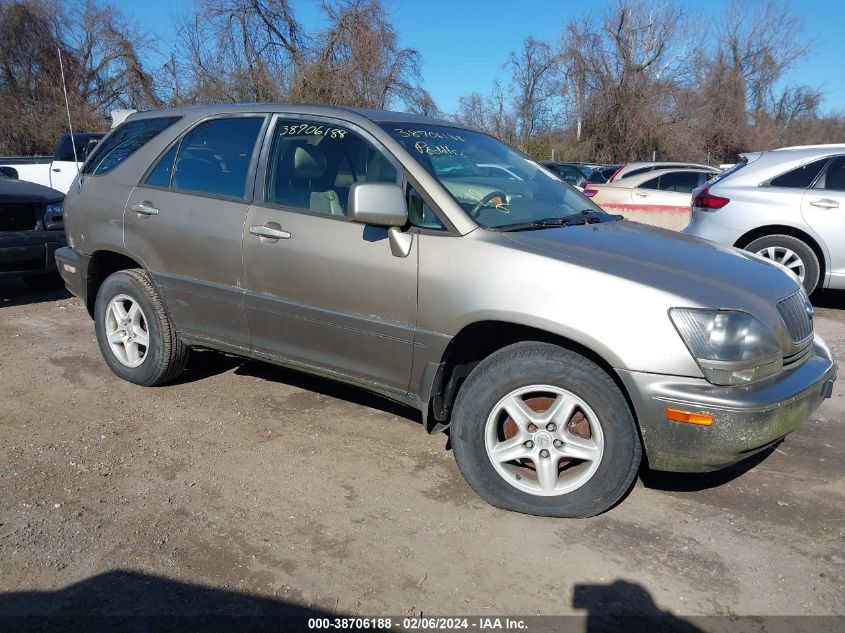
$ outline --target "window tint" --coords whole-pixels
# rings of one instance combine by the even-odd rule
[[[564,181],[570,184],[574,185],[584,178],[583,174],[581,174],[579,170],[571,166],[563,165],[556,165],[555,170]]]
[[[382,153],[352,131],[332,125],[315,122],[280,120],[274,131],[265,189],[265,198],[268,203],[305,209],[317,213],[343,217],[346,213],[349,190],[355,182],[397,182],[397,170]]]
[[[639,184],[637,188],[646,189],[651,189],[655,190],[659,189],[659,184],[660,178],[656,177]]]
[[[623,174],[621,174],[621,178],[626,178],[646,173],[652,171],[656,170],[656,167],[651,166],[649,167],[645,167],[634,169]]]
[[[245,194],[247,173],[257,138],[264,121],[263,117],[239,117],[214,119],[200,124],[185,135],[180,142],[170,187],[175,190],[195,192],[228,197],[243,198]]]
[[[700,184],[701,174],[693,172],[670,172],[660,176],[659,189],[666,191],[684,193],[690,193]]]
[[[159,160],[157,164],[149,174],[144,182],[148,185],[167,188],[170,186],[171,175],[178,146],[178,144],[174,144]]]
[[[80,162],[84,162],[87,157],[93,150],[99,141],[105,135],[101,134],[75,134],[74,137],[76,141],[76,157]],[[74,148],[69,134],[62,137],[59,142],[55,155],[55,160],[60,161],[70,162],[74,161]]]
[[[161,132],[180,119],[180,117],[162,117],[124,122],[100,143],[91,157],[83,167],[82,172],[89,175],[98,175],[108,173]]]
[[[409,187],[408,199],[409,217],[410,223],[414,226],[421,228],[437,230],[446,230],[443,224],[431,208],[413,188]]]
[[[841,156],[833,159],[830,164],[824,175],[823,188],[827,190],[841,191],[845,191],[845,157]]]
[[[792,170],[774,178],[770,182],[770,186],[797,188],[806,188],[810,186],[829,159],[824,158]]]

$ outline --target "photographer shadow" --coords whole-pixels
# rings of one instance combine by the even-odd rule
[[[648,633],[698,633],[702,630],[688,621],[660,608],[654,601],[650,593],[642,585],[622,580],[617,580],[608,585],[592,584],[576,584],[573,589],[573,608],[587,610],[586,633],[617,633],[621,631],[630,631]]]
[[[18,633],[33,631],[69,631],[91,633],[109,633],[149,631],[180,633],[240,633],[266,631],[304,632],[314,629],[308,622],[313,618],[332,618],[344,616],[269,597],[263,597],[184,582],[164,577],[123,570],[112,570],[54,591],[24,591],[0,594],[0,631],[14,631]]]

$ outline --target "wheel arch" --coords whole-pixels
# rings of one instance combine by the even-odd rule
[[[127,254],[110,250],[100,250],[93,253],[89,262],[86,286],[85,299],[86,307],[89,313],[93,318],[94,310],[94,304],[99,290],[102,284],[108,276],[118,271],[136,268],[143,268],[142,264]]]
[[[430,434],[446,430],[451,422],[451,408],[463,382],[475,366],[495,352],[514,343],[533,341],[553,344],[578,353],[592,361],[606,372],[618,387],[626,400],[636,421],[636,412],[626,387],[609,361],[590,346],[563,335],[540,328],[512,322],[496,320],[485,320],[471,323],[463,327],[450,341],[446,347],[431,381],[430,387],[426,392],[430,394],[423,415],[426,429]]]
[[[737,239],[733,246],[744,249],[750,243],[759,238],[779,234],[788,235],[804,242],[813,250],[817,257],[820,265],[819,278],[819,283],[824,287],[826,272],[829,267],[826,249],[822,247],[821,241],[808,232],[794,226],[779,224],[757,227],[747,232]]]

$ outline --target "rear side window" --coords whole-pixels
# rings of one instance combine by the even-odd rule
[[[656,177],[646,181],[637,186],[638,188],[645,189],[651,189],[655,190],[659,189],[660,178]]]
[[[785,173],[772,179],[769,184],[776,187],[800,188],[802,189],[807,188],[811,185],[829,159],[825,158],[802,166]]]
[[[245,198],[246,181],[252,156],[259,133],[266,117],[249,117],[217,118],[200,124],[187,133],[180,142],[170,183],[171,189],[234,198]],[[149,180],[154,177],[159,183],[164,183],[172,156],[168,151],[149,175],[147,184],[157,184]]]
[[[147,185],[165,188],[169,188],[176,154],[178,148],[178,144],[174,144],[160,159],[144,181]]]
[[[693,172],[673,172],[665,174],[660,177],[659,189],[666,191],[684,193],[691,193],[693,189],[699,186],[700,182],[700,174]]]
[[[845,191],[845,157],[840,156],[833,159],[825,173],[817,185],[826,190],[841,191]]]
[[[583,175],[575,167],[564,165],[556,165],[555,169],[560,177],[566,182],[574,185],[583,179]]]
[[[182,117],[159,117],[125,122],[116,129],[98,145],[94,153],[84,166],[82,172],[87,175],[100,175],[110,172],[156,136]]]

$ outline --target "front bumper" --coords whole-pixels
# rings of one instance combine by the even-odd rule
[[[631,397],[638,419],[649,464],[655,470],[698,472],[715,470],[729,466],[772,445],[794,430],[817,409],[824,399],[831,396],[837,370],[829,350],[821,338],[816,335],[810,357],[794,369],[787,369],[775,376],[749,385],[726,387],[715,386],[702,379],[619,370],[619,374]],[[714,416],[711,427],[669,421],[666,416],[667,407]]]
[[[89,269],[90,256],[78,252],[69,247],[59,248],[55,253],[55,258],[58,270],[64,281],[67,289],[73,294],[86,302],[87,298],[88,268]]]
[[[29,230],[29,231],[0,232],[0,277],[14,277],[53,272],[57,269],[54,257],[55,251],[66,244],[64,231]]]

